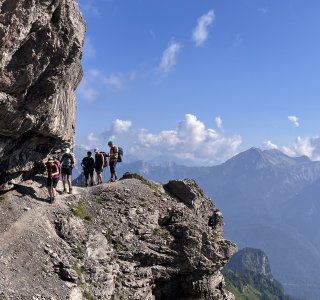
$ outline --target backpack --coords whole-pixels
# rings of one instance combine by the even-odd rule
[[[107,153],[103,151],[100,151],[100,154],[103,155],[104,159],[104,163],[103,168],[108,167]]]
[[[61,164],[62,168],[71,168],[72,164],[71,154],[69,154],[65,153],[62,158],[62,162]]]
[[[118,155],[117,162],[122,162],[123,150],[123,148],[122,147],[118,147]]]

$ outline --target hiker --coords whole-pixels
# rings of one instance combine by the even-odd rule
[[[72,185],[71,181],[72,175],[72,170],[74,166],[75,162],[74,155],[71,153],[70,148],[66,148],[66,150],[62,157],[60,161],[61,163],[61,172],[63,184],[63,191],[65,194],[66,190],[66,181],[67,179],[69,190],[69,194],[72,194]]]
[[[113,182],[117,180],[116,167],[116,166],[118,159],[118,147],[115,145],[114,145],[112,141],[109,141],[108,144],[109,148],[110,146],[110,151],[108,155],[109,157],[110,174],[110,178],[108,182]]]
[[[94,148],[95,156],[95,170],[97,174],[98,182],[97,184],[102,184],[102,177],[103,167],[105,163],[105,160],[103,154],[101,153],[100,152],[98,148],[96,148],[95,150]]]
[[[57,160],[51,157],[49,157],[47,163],[46,161],[45,165],[47,169],[47,187],[49,195],[49,200],[52,204],[53,203],[56,195],[56,189],[59,179],[60,172],[59,168],[60,166],[60,162]]]
[[[88,187],[88,183],[89,177],[90,175],[90,185],[93,186],[94,184],[93,176],[95,164],[95,162],[92,156],[92,152],[90,151],[88,151],[86,157],[84,157],[81,163],[81,165],[83,168],[84,175],[85,179],[85,187]]]

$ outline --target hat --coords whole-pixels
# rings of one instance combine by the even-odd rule
[[[99,149],[97,148],[95,149],[94,150],[95,153],[99,152]]]
[[[108,141],[108,145],[112,145],[114,143],[111,141],[112,140]]]
[[[70,148],[66,148],[66,153],[69,154],[70,152]]]
[[[54,161],[53,157],[48,157],[48,162],[54,162]]]

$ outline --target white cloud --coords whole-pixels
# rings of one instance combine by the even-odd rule
[[[166,73],[168,73],[174,65],[175,65],[177,56],[181,49],[182,45],[179,43],[172,41],[167,48],[167,49],[164,50],[161,61],[159,67],[160,70]]]
[[[132,122],[129,120],[124,120],[116,119],[112,124],[112,130],[116,133],[120,133],[127,132],[130,128],[132,126]]]
[[[132,127],[132,122],[128,120],[123,120],[117,119],[111,123],[110,130],[98,135],[98,141],[92,132],[88,137],[88,144],[97,146],[102,149],[107,148],[106,142],[111,139],[118,145],[120,145],[126,150],[126,154],[138,160],[165,162],[173,161],[185,165],[211,165],[220,163],[232,157],[237,153],[242,141],[240,136],[225,136],[225,135],[205,126],[205,124],[192,114],[186,114],[184,120],[180,121],[175,128],[154,133],[146,129],[136,129]]]
[[[155,153],[166,155],[168,160],[184,159],[188,156],[188,160],[183,163],[188,164],[196,164],[200,165],[207,164],[212,164],[221,162],[233,156],[237,151],[242,142],[241,137],[239,136],[227,137],[218,133],[214,130],[206,127],[204,123],[197,119],[197,117],[191,114],[186,114],[184,120],[178,123],[177,129],[162,131],[157,134],[150,133],[146,130],[141,131],[138,136],[138,144],[142,152],[145,148],[149,149],[153,149]]]
[[[299,127],[300,123],[299,122],[299,118],[296,116],[290,115],[292,116],[288,116],[288,120],[293,123],[295,127]]]
[[[222,128],[223,121],[221,117],[220,116],[216,116],[218,117],[215,117],[215,122],[217,127],[220,129]]]
[[[261,148],[265,150],[278,149],[278,146],[270,141],[271,140],[268,140],[266,141],[262,144]]]
[[[215,18],[214,10],[210,10],[207,14],[203,15],[198,19],[198,23],[194,30],[193,31],[192,35],[192,39],[195,43],[197,47],[202,46],[204,43],[208,38],[209,32],[209,28],[212,24]]]
[[[90,144],[97,142],[99,139],[95,136],[93,132],[92,132],[88,134],[88,140]]]
[[[121,75],[112,74],[105,79],[105,83],[112,89],[118,91],[120,91],[124,89],[124,80]]]
[[[305,137],[305,138],[298,136],[292,146],[284,146],[283,149],[284,153],[291,156],[300,156],[305,155],[312,159],[318,159],[320,152],[320,138],[313,138]]]

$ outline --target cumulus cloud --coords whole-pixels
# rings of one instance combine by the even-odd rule
[[[241,137],[237,136],[227,137],[218,133],[214,130],[206,127],[204,123],[197,119],[197,117],[191,114],[186,114],[184,120],[179,122],[176,129],[163,131],[155,134],[151,133],[146,130],[142,131],[138,134],[138,144],[141,149],[153,149],[159,154],[161,153],[166,155],[172,160],[188,158],[189,161],[185,161],[186,164],[196,164],[200,165],[207,164],[212,164],[224,161],[234,155],[237,151],[242,142]]]
[[[270,141],[271,140],[268,140],[266,141],[262,144],[261,148],[265,150],[278,149],[278,146]]]
[[[283,149],[284,153],[285,153],[290,156],[300,156],[304,155],[309,157],[311,159],[315,160],[319,160],[320,158],[320,137],[308,138],[310,137],[302,137],[298,136],[295,141],[293,145],[289,146],[284,146]]]
[[[197,47],[203,46],[203,45],[208,38],[209,32],[209,28],[212,24],[215,18],[214,10],[210,10],[207,14],[202,15],[198,20],[198,24],[197,25],[194,29],[192,35],[192,39]]]
[[[218,117],[215,117],[215,122],[217,127],[220,129],[222,128],[222,124],[223,122],[221,117],[220,116],[216,116]]]
[[[130,128],[132,126],[132,122],[129,120],[124,120],[116,119],[112,124],[112,130],[116,133],[120,133],[127,132]]]
[[[131,121],[117,119],[111,123],[110,129],[99,135],[97,141],[97,136],[92,133],[88,136],[88,144],[92,145],[96,145],[102,148],[107,148],[106,142],[111,138],[117,145],[121,145],[126,151],[127,157],[133,157],[137,160],[164,162],[174,161],[180,164],[189,165],[211,165],[220,163],[228,159],[237,153],[242,141],[240,136],[227,136],[208,127],[194,115],[190,114],[186,114],[183,120],[177,123],[175,128],[154,133],[146,129],[134,129]]]
[[[177,56],[181,49],[182,45],[179,43],[172,41],[171,41],[168,47],[164,50],[161,61],[159,67],[160,70],[166,73],[168,73],[172,68],[175,65]]]
[[[290,115],[292,116],[288,116],[288,120],[293,123],[295,127],[299,127],[300,123],[299,122],[299,118],[296,116]]]

